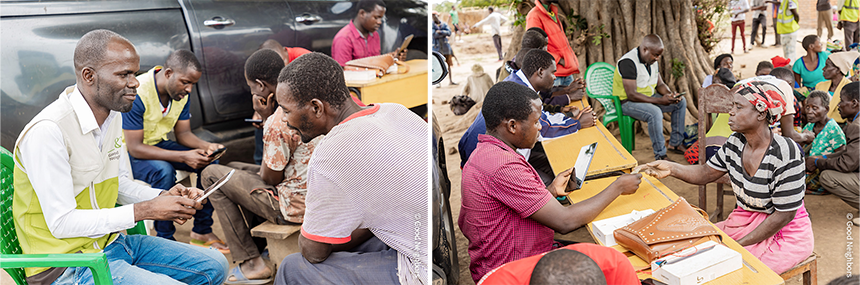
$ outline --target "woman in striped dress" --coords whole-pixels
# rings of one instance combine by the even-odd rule
[[[803,202],[805,187],[805,170],[801,150],[794,141],[771,132],[768,126],[779,119],[782,109],[786,107],[778,88],[770,83],[759,81],[751,81],[739,84],[732,89],[734,99],[728,123],[733,133],[719,151],[709,159],[706,165],[683,165],[666,161],[657,161],[638,167],[644,173],[660,178],[672,176],[692,184],[702,185],[714,181],[728,172],[738,206],[725,220],[715,225],[749,251],[775,272],[782,273],[793,267],[810,255],[814,247],[814,239],[810,221]]]

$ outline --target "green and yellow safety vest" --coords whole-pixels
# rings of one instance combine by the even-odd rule
[[[21,248],[24,254],[90,253],[99,252],[119,236],[115,234],[109,234],[97,237],[55,238],[48,227],[39,200],[28,177],[27,170],[23,168],[18,156],[19,144],[34,124],[43,121],[51,121],[57,124],[62,133],[69,156],[74,193],[80,193],[75,196],[76,208],[84,210],[115,207],[118,195],[118,177],[120,157],[126,150],[124,144],[121,119],[114,119],[103,132],[104,142],[102,149],[95,144],[91,133],[82,133],[81,127],[68,95],[75,91],[75,85],[65,89],[58,99],[44,109],[26,125],[15,145],[14,191],[12,208],[13,212],[13,219]],[[31,276],[47,270],[47,266],[39,268],[25,268],[26,275]]]
[[[627,94],[624,88],[621,75],[617,67],[619,62],[624,59],[629,59],[633,61],[636,67],[637,76],[636,80],[637,92],[647,96],[651,96],[656,93],[656,87],[659,77],[659,67],[656,61],[650,65],[650,75],[645,65],[640,61],[639,52],[639,48],[637,47],[627,53],[620,58],[616,64],[616,68],[613,80],[613,85],[612,94],[622,100],[627,100]]]
[[[172,101],[170,109],[167,114],[162,114],[162,106],[159,99],[155,79],[155,74],[157,70],[161,70],[162,66],[157,66],[143,74],[139,75],[137,79],[140,83],[138,90],[138,95],[144,105],[145,109],[143,116],[143,125],[144,135],[143,142],[148,145],[154,145],[162,141],[167,140],[167,134],[172,131],[180,115],[188,100],[188,96],[186,96],[179,101]]]
[[[839,20],[849,22],[856,22],[860,21],[860,5],[860,0],[846,0],[842,9],[839,14]]]
[[[799,24],[795,20],[793,15],[789,9],[789,2],[793,2],[796,4],[796,0],[783,0],[780,5],[778,10],[777,19],[777,34],[789,34],[794,32],[799,29]]]

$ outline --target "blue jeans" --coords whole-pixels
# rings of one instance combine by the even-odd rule
[[[199,247],[155,237],[142,235],[121,235],[104,249],[108,262],[112,278],[114,284],[206,284],[217,285],[222,283],[226,278],[228,264],[225,256],[216,250]],[[52,284],[94,284],[90,269],[86,267],[70,267]]]
[[[200,181],[200,173],[203,169],[194,169],[184,163],[172,162],[157,160],[147,160],[137,159],[130,155],[129,157],[134,178],[141,180],[151,185],[152,188],[168,190],[176,184],[175,171],[180,170],[195,172],[198,178],[197,185],[202,185]],[[194,226],[192,232],[200,234],[207,234],[212,232],[211,226],[213,223],[212,214],[214,209],[211,203],[205,203],[202,210],[198,210],[194,216]],[[173,235],[175,231],[175,227],[173,221],[154,221],[154,226],[157,232],[157,236],[169,239],[174,240]],[[157,147],[168,150],[184,151],[191,149],[176,142],[167,140],[154,145]],[[218,164],[217,160],[211,164]]]
[[[299,284],[400,284],[397,273],[398,261],[398,252],[389,247],[376,237],[372,238],[348,252],[344,251],[334,252],[324,261],[320,263],[312,264],[305,259],[299,252],[287,256],[280,265],[274,281],[274,285]]]
[[[627,101],[621,104],[622,114],[647,123],[649,136],[650,137],[655,158],[659,158],[665,156],[667,150],[663,133],[663,113],[671,113],[671,133],[669,143],[670,146],[677,146],[683,143],[684,136],[686,105],[686,100],[683,99],[677,103],[669,105],[659,105],[648,103]],[[658,98],[663,96],[658,92],[651,97]]]
[[[569,76],[561,77],[557,77],[554,81],[553,86],[569,86],[573,81],[573,75],[567,75]]]

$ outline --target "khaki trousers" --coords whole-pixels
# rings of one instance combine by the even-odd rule
[[[243,262],[260,256],[261,248],[257,245],[266,243],[263,239],[256,240],[251,236],[250,229],[266,221],[278,224],[289,224],[284,219],[280,210],[278,201],[267,191],[278,191],[271,185],[267,185],[257,173],[261,169],[259,165],[237,162],[231,162],[227,166],[217,165],[210,165],[203,169],[201,182],[203,190],[213,184],[232,169],[238,169],[228,182],[210,195],[208,199],[213,205],[224,232],[224,236],[231,251],[234,262]]]
[[[826,11],[818,11],[817,30],[817,35],[820,39],[822,35],[822,26],[826,27],[828,31],[827,39],[831,39],[833,35],[832,13],[831,9]]]
[[[857,210],[860,205],[860,173],[855,172],[851,173],[844,173],[833,170],[825,170],[820,172],[819,180],[823,188],[833,194],[839,197],[851,206]]]

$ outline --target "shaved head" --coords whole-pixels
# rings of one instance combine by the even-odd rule
[[[608,284],[602,270],[596,262],[585,254],[577,251],[566,249],[559,249],[550,252],[541,257],[535,266],[530,279],[530,284],[593,284],[595,285]]]
[[[644,37],[640,47],[651,49],[662,49],[663,47],[663,43],[661,38],[655,34],[651,34]]]
[[[664,49],[663,43],[659,36],[655,34],[651,34],[644,37],[639,47],[640,59],[644,61],[646,64],[650,65],[656,62],[662,54]]]
[[[75,49],[73,58],[76,75],[80,75],[81,70],[86,67],[97,68],[101,66],[109,43],[116,42],[126,44],[134,48],[131,42],[124,37],[112,31],[103,29],[98,29],[86,33],[78,42]]]

